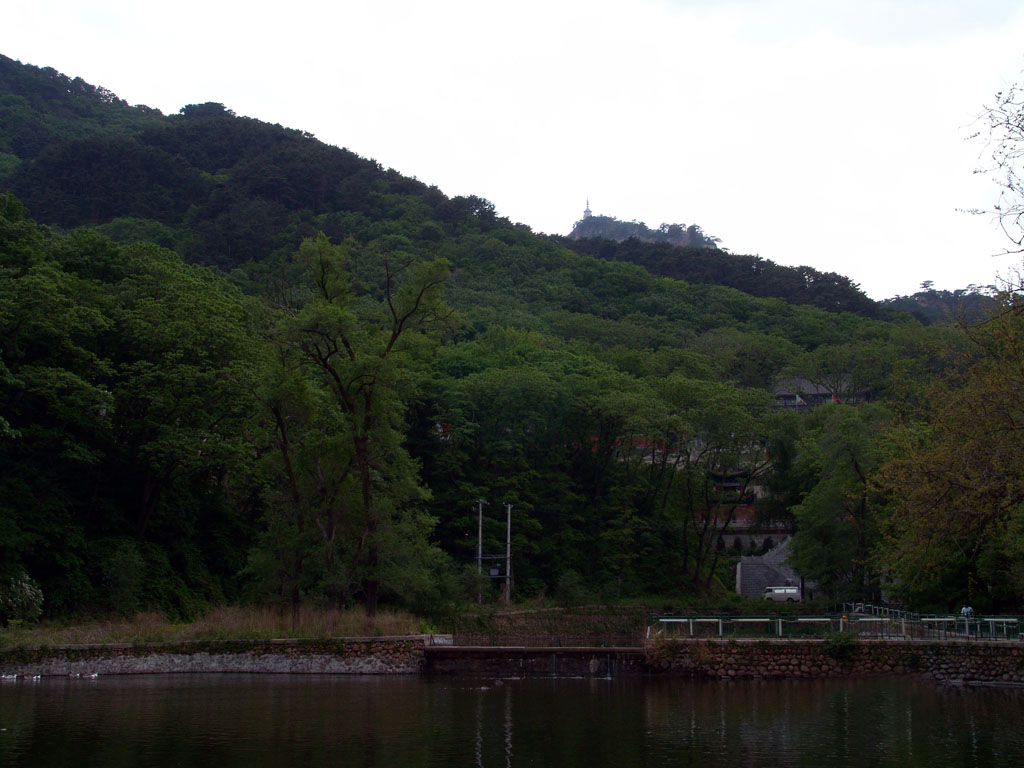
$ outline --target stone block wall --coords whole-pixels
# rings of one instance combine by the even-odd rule
[[[469,648],[438,644],[435,637],[411,637],[355,638],[315,641],[290,640],[148,645],[69,646],[58,648],[17,648],[0,651],[0,673],[4,676],[77,676],[186,672],[201,673],[220,672],[305,674],[402,674],[592,676],[666,675],[702,679],[803,679],[892,675],[917,675],[948,683],[1024,685],[1024,642],[950,642],[860,640],[847,636],[811,640],[681,639],[660,640],[644,648]]]
[[[315,641],[293,640],[206,642],[163,644],[73,646],[8,649],[0,652],[0,673],[7,676],[90,676],[95,675],[200,672],[348,674],[414,674],[420,671],[427,637],[422,636],[404,637],[354,638]]]
[[[1012,641],[1004,643],[974,642],[865,641],[827,640],[668,640],[650,646],[647,650],[649,668],[656,673],[711,679],[806,679],[849,676],[898,675],[924,675],[943,682],[1024,684],[1024,644]]]
[[[610,677],[650,675],[644,651],[638,648],[560,647],[455,647],[430,647],[425,654],[424,673],[438,675],[463,675],[485,677],[535,677]]]

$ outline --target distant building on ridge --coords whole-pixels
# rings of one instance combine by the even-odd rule
[[[662,224],[655,230],[638,221],[626,222],[607,216],[595,216],[591,211],[588,198],[582,219],[576,222],[568,237],[573,240],[589,238],[601,238],[620,242],[633,238],[644,242],[659,243],[666,243],[677,246],[719,249],[719,239],[705,235],[698,225],[672,224]]]

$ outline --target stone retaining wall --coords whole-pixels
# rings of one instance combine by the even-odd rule
[[[645,652],[640,648],[588,647],[479,647],[452,646],[448,647],[431,647],[425,650],[424,673],[441,675],[580,677],[617,677],[650,675]]]
[[[942,682],[1024,685],[1024,644],[1017,642],[943,642],[859,640],[669,640],[638,648],[473,648],[443,645],[449,638],[410,636],[316,641],[288,640],[174,644],[75,646],[55,648],[19,648],[0,651],[0,674],[7,676],[75,676],[191,672],[223,672],[309,674],[402,674],[592,676],[661,675],[709,679],[802,679],[894,675],[923,675]]]
[[[55,675],[66,676],[194,672],[297,673],[320,674],[414,674],[421,670],[427,636],[405,636],[401,637],[357,638],[320,641],[291,640],[208,642],[170,644],[68,646],[49,648],[19,648],[0,651],[0,674],[30,677]]]
[[[1024,646],[1018,642],[957,642],[885,641],[793,640],[783,641],[761,640],[684,640],[663,642],[648,647],[648,663],[653,672],[707,679],[775,679],[843,677],[890,675],[924,675],[943,682],[957,683],[1024,684]]]

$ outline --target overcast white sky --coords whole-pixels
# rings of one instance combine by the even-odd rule
[[[972,173],[984,160],[982,143],[965,140],[980,109],[1009,84],[1024,78],[1024,4],[1016,0],[632,0],[519,0],[514,3],[460,0],[358,0],[270,2],[103,0],[52,0],[11,4],[0,32],[0,53],[104,86],[127,100],[174,113],[184,104],[218,101],[239,114],[308,131],[454,195],[475,194],[493,201],[499,214],[547,233],[568,233],[589,199],[593,212],[657,226],[663,222],[696,223],[732,251],[846,274],[875,299],[914,292],[924,279],[948,289],[991,283],[1020,265],[1020,256],[997,256],[1007,244],[991,219],[956,210],[991,206],[997,193],[990,180]]]

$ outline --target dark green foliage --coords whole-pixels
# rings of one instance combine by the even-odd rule
[[[104,223],[123,215],[153,219],[167,223],[177,222],[189,208],[207,198],[212,183],[192,169],[182,166],[171,156],[159,149],[142,144],[132,138],[96,136],[79,140],[62,142],[48,148],[30,162],[24,163],[11,176],[10,187],[22,200],[35,218],[68,228],[83,225]]]
[[[881,461],[878,437],[887,425],[889,414],[876,404],[866,404],[858,408],[828,403],[807,414],[802,439],[795,447],[798,454],[795,470],[803,475],[808,488],[800,503],[789,508],[799,528],[792,542],[790,561],[801,573],[817,582],[819,589],[832,600],[855,599],[871,602],[879,599],[879,580],[869,556],[880,538],[876,494],[871,491],[870,478]]]
[[[922,286],[922,290],[910,296],[897,296],[884,301],[880,304],[887,309],[909,313],[925,324],[946,324],[961,321],[972,324],[982,321],[996,308],[995,286],[973,286],[953,291],[932,289],[930,282],[925,282]]]
[[[754,296],[780,298],[789,303],[810,305],[832,312],[851,312],[868,317],[879,317],[882,313],[878,305],[870,299],[848,278],[835,273],[823,273],[809,267],[786,267],[757,256],[736,255],[704,247],[682,246],[665,242],[647,242],[634,238],[619,242],[598,236],[594,239],[554,238],[575,251],[611,261],[624,261],[638,264],[654,274],[694,283],[726,285]]]
[[[91,606],[122,610],[157,604],[176,614],[194,613],[196,599],[222,597],[241,559],[229,551],[245,546],[241,539],[224,551],[221,535],[246,537],[248,524],[228,482],[244,484],[253,451],[245,439],[253,348],[247,304],[227,284],[204,269],[184,265],[174,254],[149,245],[120,249],[98,235],[82,231],[55,238],[33,228],[7,198],[0,230],[7,233],[0,259],[0,404],[6,435],[0,438],[0,518],[3,528],[0,567],[23,567],[43,584],[50,612]],[[107,538],[118,541],[97,552],[95,541]]]
[[[829,633],[825,638],[823,645],[825,654],[830,657],[843,664],[849,664],[856,656],[858,649],[858,640],[856,635],[851,632],[846,631]]]
[[[79,139],[102,133],[125,136],[146,126],[158,124],[161,118],[159,111],[143,106],[131,107],[108,90],[88,84],[80,78],[70,78],[48,67],[43,69],[18,62],[0,55],[0,123],[4,128],[0,135],[0,157],[6,152],[22,161],[36,157],[49,147],[67,140]]]
[[[44,600],[44,595],[38,584],[22,569],[14,569],[0,579],[0,625],[6,626],[12,621],[34,621],[40,617]]]
[[[725,519],[752,500],[757,482],[769,492],[756,506],[767,519],[819,519],[826,492],[851,485],[838,469],[822,418],[771,414],[771,389],[780,375],[846,377],[879,397],[910,390],[909,379],[941,371],[928,336],[906,315],[891,323],[847,279],[702,248],[624,241],[556,241],[504,220],[487,199],[453,197],[302,132],[238,116],[219,103],[190,105],[171,117],[122,103],[108,91],[1,59],[0,183],[19,192],[40,226],[11,195],[0,196],[0,574],[21,568],[42,585],[50,614],[152,608],[187,617],[209,602],[242,598],[349,605],[380,600],[444,616],[477,593],[475,499],[491,500],[484,525],[484,553],[504,552],[504,502],[511,503],[516,596],[551,595],[565,602],[709,591],[731,579],[732,556],[719,550],[709,510]],[[853,446],[871,455],[874,429]]]
[[[322,568],[323,590],[332,605],[348,602],[357,591],[365,594],[368,615],[375,615],[381,588],[407,596],[423,591],[429,579],[423,572],[444,567],[443,558],[425,543],[433,523],[419,508],[428,493],[417,483],[416,468],[402,445],[401,425],[403,378],[414,371],[450,312],[439,299],[448,268],[444,261],[425,262],[406,251],[403,238],[386,238],[361,251],[348,242],[334,247],[323,233],[304,241],[296,257],[304,272],[303,284],[292,286],[291,295],[308,295],[308,301],[283,300],[271,318],[276,364],[267,368],[261,403],[272,423],[273,447],[268,454],[269,478],[277,488],[265,521],[277,535],[253,555],[266,581],[282,585],[276,590],[297,609],[310,566]],[[266,556],[267,545],[275,548],[274,557]]]

